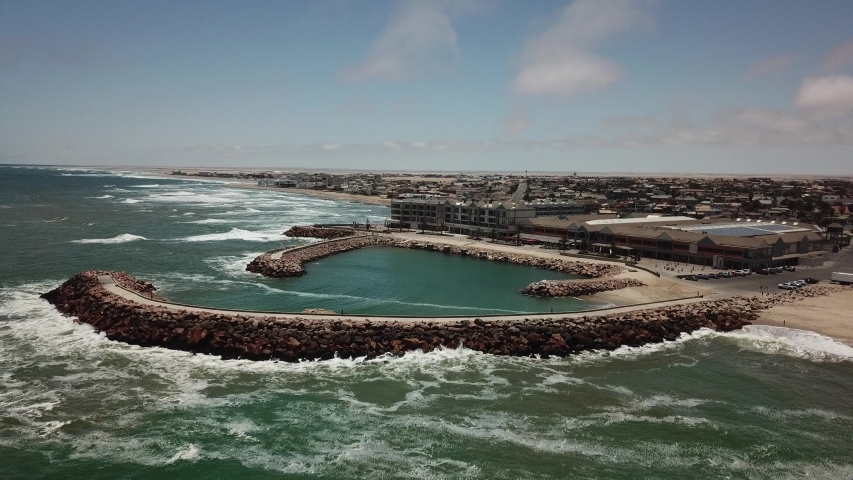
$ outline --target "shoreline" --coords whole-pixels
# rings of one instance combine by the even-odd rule
[[[833,293],[825,297],[808,299],[793,305],[777,305],[761,312],[754,324],[804,330],[827,336],[838,342],[853,346],[853,295],[844,291]],[[691,295],[701,295],[707,298],[724,298],[734,295],[728,291],[680,282],[662,278],[649,280],[649,276],[624,273],[613,278],[630,277],[642,277],[648,284],[642,287],[632,287],[624,289],[598,293],[589,296],[577,297],[582,300],[607,303],[619,307],[658,301]],[[272,187],[263,187],[244,182],[212,181],[224,187],[252,190],[263,190],[371,205],[390,206],[390,199],[335,192],[328,192],[300,189],[287,189]],[[152,178],[169,179],[179,179],[187,177],[172,176],[164,171],[156,171],[152,169],[132,168],[138,173]],[[191,179],[203,181],[208,179],[190,177]],[[534,253],[533,249],[524,253]]]
[[[260,186],[243,182],[223,183],[225,187],[255,190],[274,191],[280,193],[284,193],[308,196],[330,200],[349,201],[349,202],[390,207],[391,203],[391,199],[374,196],[358,195],[340,192],[334,192],[304,189],[269,187]]]
[[[753,321],[753,325],[762,325],[804,330],[827,336],[839,342],[853,347],[853,292],[849,289],[830,293],[826,296],[805,299],[795,304],[776,305],[760,313],[758,319]]]
[[[229,188],[270,191],[300,195],[331,200],[347,201],[355,203],[390,207],[391,199],[374,196],[359,195],[340,192],[334,192],[304,189],[268,187],[259,186],[255,183],[246,182],[238,179],[226,179],[178,175],[171,175],[172,168],[157,169],[153,168],[129,167],[107,167],[103,169],[115,172],[124,172],[129,171],[139,175],[154,179],[185,180],[213,183]]]

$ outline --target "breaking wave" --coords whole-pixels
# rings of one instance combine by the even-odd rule
[[[808,360],[834,362],[853,361],[853,347],[839,342],[829,337],[810,331],[781,327],[753,325],[745,327],[741,330],[723,334],[723,336],[736,341],[748,349],[754,349],[766,353],[781,354]]]
[[[220,241],[236,240],[256,242],[263,242],[280,241],[283,239],[281,232],[254,232],[233,227],[230,231],[221,233],[204,234],[187,237],[176,240],[190,242],[197,242]]]
[[[95,239],[87,239],[75,240],[71,243],[86,244],[115,244],[126,243],[141,240],[148,240],[145,237],[126,233],[111,238]]]

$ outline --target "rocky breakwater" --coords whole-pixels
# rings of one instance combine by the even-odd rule
[[[454,320],[438,321],[427,319],[407,322],[305,318],[296,315],[287,319],[251,316],[239,312],[223,313],[188,311],[179,306],[139,304],[107,291],[101,285],[97,277],[108,272],[88,271],[77,275],[43,296],[62,313],[75,316],[77,321],[91,325],[110,339],[143,346],[155,346],[216,355],[226,358],[273,359],[288,361],[364,357],[370,358],[386,354],[399,355],[407,351],[464,347],[491,354],[522,356],[563,356],[596,349],[612,350],[621,346],[636,346],[676,339],[682,334],[705,328],[723,331],[738,329],[755,319],[759,310],[769,304],[767,300],[740,297],[597,316],[499,320]],[[795,301],[803,296],[781,294],[772,302]],[[151,289],[135,279],[126,288]]]
[[[340,253],[370,246],[399,246],[401,241],[392,237],[373,235],[361,235],[318,243],[311,245],[285,250],[274,250],[258,256],[247,265],[246,270],[255,273],[274,278],[285,278],[305,275],[304,263],[313,260],[326,257],[333,254]]]
[[[599,279],[577,280],[545,280],[532,283],[522,290],[523,294],[532,296],[541,297],[587,296],[602,292],[634,287],[646,286],[642,281],[630,278],[623,279]]]
[[[310,226],[294,226],[284,232],[284,235],[289,237],[310,238],[327,239],[325,240],[350,237],[354,235],[354,231],[331,228],[322,228]]]

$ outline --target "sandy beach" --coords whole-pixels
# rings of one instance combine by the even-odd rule
[[[640,270],[628,271],[614,278],[633,278],[645,282],[647,286],[628,288],[598,293],[583,299],[587,300],[607,302],[619,306],[633,305],[642,303],[664,301],[701,295],[707,297],[714,293],[710,290],[698,286],[686,285],[663,278],[658,278]]]
[[[849,345],[853,345],[853,289],[848,288],[841,291],[832,293],[826,296],[806,299],[799,302],[776,306],[762,313],[759,319],[753,323],[757,325],[767,325],[785,327],[811,331],[834,338]]]

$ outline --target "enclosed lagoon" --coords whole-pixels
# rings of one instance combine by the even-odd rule
[[[331,256],[306,264],[307,276],[287,279],[265,279],[259,276],[253,280],[257,285],[237,285],[234,292],[209,291],[172,285],[160,293],[172,301],[227,308],[240,308],[269,311],[301,311],[307,308],[322,308],[338,312],[383,315],[440,316],[447,315],[498,314],[581,310],[603,307],[603,302],[588,302],[573,298],[546,299],[526,296],[519,292],[529,283],[544,279],[571,279],[570,275],[524,266],[432,252],[388,247],[371,247]],[[239,290],[257,288],[260,284],[267,295],[253,297],[254,305],[246,305]]]

